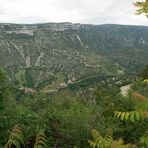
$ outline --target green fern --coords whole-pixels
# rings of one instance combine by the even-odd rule
[[[46,142],[45,135],[43,130],[42,130],[37,134],[35,143],[34,148],[46,148],[47,146],[46,147]]]
[[[22,131],[22,130],[18,124],[14,126],[10,131],[9,139],[8,140],[4,147],[5,148],[13,148],[11,147],[21,148],[21,145],[25,146],[24,145],[24,137]]]
[[[114,140],[113,139],[113,133],[111,129],[108,129],[106,134],[105,137],[102,137],[98,131],[94,130],[92,130],[91,134],[94,140],[95,141],[88,140],[88,141],[90,145],[90,147],[95,148],[136,148],[136,146],[131,144],[127,144],[125,145],[123,140],[122,139]]]
[[[112,136],[113,138],[113,133],[112,129],[108,128],[105,136],[104,139],[110,142],[114,141],[113,140]]]
[[[108,147],[108,145],[109,145],[107,140],[102,137],[98,131],[94,130],[92,130],[91,132],[92,138],[93,136],[94,141],[88,140],[88,141],[90,145],[90,147],[95,148],[100,148],[98,147],[103,148]]]
[[[141,137],[140,141],[141,143],[146,145],[147,147],[148,145],[148,132],[146,133]]]
[[[126,121],[130,120],[130,121],[134,122],[138,120],[141,120],[148,117],[145,116],[145,112],[139,111],[124,112],[115,111],[114,114],[115,118],[116,116],[117,118],[123,120],[121,121],[125,120]]]

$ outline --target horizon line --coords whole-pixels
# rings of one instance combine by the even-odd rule
[[[116,24],[110,23],[104,23],[98,24],[94,23],[90,24],[92,23],[82,23],[76,22],[78,23],[72,22],[68,22],[65,21],[61,22],[46,22],[32,23],[18,23],[4,22],[0,22],[0,24],[5,24],[20,25],[35,25],[50,24],[67,24],[65,23],[73,24],[88,25],[98,26],[105,25],[113,25],[128,26],[137,26],[148,27],[147,25],[143,25],[139,24],[140,25],[136,24],[122,24],[114,23]]]

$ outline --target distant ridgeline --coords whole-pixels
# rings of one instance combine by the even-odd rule
[[[18,84],[32,88],[33,87],[40,87],[44,88],[46,86],[50,89],[54,89],[60,87],[65,87],[69,84],[80,82],[88,78],[89,80],[96,76],[112,76],[135,72],[141,69],[148,64],[148,27],[138,26],[109,25],[90,25],[66,23],[48,23],[46,24],[34,24],[30,25],[22,24],[0,24],[0,66],[5,68],[8,72],[12,80]]]

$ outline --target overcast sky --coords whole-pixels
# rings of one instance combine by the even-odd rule
[[[147,19],[143,16],[136,16],[135,13],[135,8],[132,3],[136,1],[134,0],[0,0],[0,23],[34,23],[55,22],[70,22],[77,23],[98,24],[107,24],[105,23],[114,24],[120,24],[141,25],[148,25],[148,19]]]

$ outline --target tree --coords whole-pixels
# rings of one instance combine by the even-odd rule
[[[140,74],[140,76],[144,79],[148,79],[148,65],[147,65]]]
[[[148,19],[148,0],[143,1],[145,2],[137,2],[133,4],[138,8],[136,15],[137,14],[138,15],[142,14],[146,14],[145,15]]]

